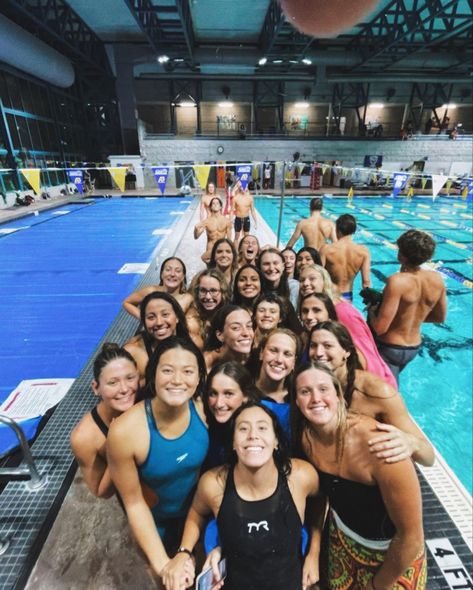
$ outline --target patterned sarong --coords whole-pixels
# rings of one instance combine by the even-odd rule
[[[386,551],[368,548],[349,536],[338,527],[331,513],[329,528],[328,571],[328,590],[363,590],[368,582],[376,573],[384,561]],[[425,551],[423,551],[412,564],[394,584],[391,590],[426,590],[427,566]]]

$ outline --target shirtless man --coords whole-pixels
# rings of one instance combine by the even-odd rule
[[[235,248],[238,248],[241,232],[243,228],[243,237],[250,233],[250,219],[249,215],[251,211],[254,223],[254,229],[257,229],[256,213],[254,205],[253,197],[247,188],[244,192],[242,189],[241,182],[238,180],[233,192],[234,222],[234,228],[235,232],[234,241]]]
[[[194,238],[198,239],[205,230],[207,234],[207,248],[201,258],[207,265],[210,260],[211,254],[214,243],[221,238],[231,238],[231,221],[226,218],[222,213],[222,203],[219,197],[213,197],[209,203],[210,216],[196,224],[194,230]]]
[[[352,290],[354,280],[357,274],[361,271],[362,283],[363,288],[371,286],[370,273],[370,255],[369,251],[365,246],[352,242],[352,236],[355,232],[357,227],[355,217],[349,214],[343,214],[336,220],[336,230],[337,242],[323,245],[319,252],[323,266],[327,269],[342,298],[352,302],[353,296]]]
[[[398,259],[401,264],[401,270],[388,278],[384,289],[382,302],[377,306],[371,306],[368,311],[370,324],[377,337],[377,348],[398,381],[399,374],[418,352],[421,344],[421,326],[422,322],[442,323],[446,317],[447,308],[446,289],[441,275],[434,271],[421,269],[421,265],[432,258],[436,243],[427,233],[416,230],[409,230],[398,238]]]
[[[311,216],[307,219],[303,219],[299,221],[293,234],[285,248],[292,248],[302,234],[305,247],[309,246],[319,250],[329,239],[333,242],[337,241],[335,225],[332,221],[322,217],[321,213],[323,206],[323,200],[317,197],[310,200],[310,206]]]
[[[215,184],[212,182],[208,182],[204,193],[201,198],[200,207],[200,219],[201,221],[210,215],[210,204],[213,198],[217,196]]]

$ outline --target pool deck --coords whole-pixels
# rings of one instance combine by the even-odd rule
[[[0,538],[9,540],[10,545],[0,560],[0,588],[46,588],[50,590],[148,588],[157,587],[140,552],[132,541],[124,515],[115,500],[97,500],[89,493],[76,469],[69,448],[69,433],[79,418],[96,403],[89,386],[92,376],[92,363],[94,352],[69,392],[33,446],[33,453],[38,462],[40,472],[47,475],[46,486],[35,492],[28,491],[24,482],[10,482],[2,494],[0,505]],[[423,495],[425,536],[428,544],[429,574],[428,589],[468,588],[468,572],[472,572],[472,506],[471,499],[439,457],[434,467],[419,469]],[[198,255],[204,250],[205,236],[196,241],[192,237],[192,227],[198,220],[198,200],[189,199],[191,206],[173,228],[173,232],[152,255],[157,264],[151,264],[140,285],[155,284],[160,263],[166,257],[172,255],[180,256],[186,261],[189,277],[204,267]],[[135,332],[138,322],[122,311],[102,339],[124,342]],[[276,242],[273,234],[260,215],[257,236],[263,244]],[[445,548],[448,541],[458,557],[437,564],[432,553]],[[25,209],[28,215],[34,211],[31,207],[44,209],[70,203],[72,199],[57,199],[53,201],[39,202]],[[0,209],[0,222],[6,221]]]

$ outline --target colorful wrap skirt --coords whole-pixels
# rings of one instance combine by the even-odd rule
[[[328,565],[326,576],[327,589],[332,590],[363,590],[370,579],[374,576],[383,563],[390,541],[371,541],[358,536],[345,526],[333,510],[330,512],[329,532]],[[423,550],[392,587],[392,590],[426,590],[427,564],[425,550]]]

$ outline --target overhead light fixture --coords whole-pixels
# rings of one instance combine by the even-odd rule
[[[174,62],[177,63],[181,63],[185,61],[184,58],[174,58]]]
[[[309,107],[309,103],[307,102],[297,102],[293,105],[297,108],[307,108]]]
[[[223,101],[218,103],[218,106],[224,108],[229,108],[234,106],[234,103],[231,101]]]
[[[177,104],[177,106],[184,107],[195,107],[197,106],[196,103],[195,103],[191,101],[182,101]]]
[[[303,58],[302,61],[305,65],[310,65],[312,64],[312,60],[308,58]]]
[[[264,57],[260,59],[259,58],[258,65],[260,65],[261,66],[266,64],[267,63],[267,59],[268,58]]]
[[[377,108],[381,109],[384,108],[384,104],[382,103],[370,103],[368,106],[371,108]]]
[[[290,58],[289,63],[293,64],[297,64],[299,63],[298,60],[292,59],[291,60]]]
[[[281,59],[273,59],[272,62],[274,64],[282,64],[283,62],[283,60]]]
[[[456,109],[457,107],[457,105],[453,103],[448,103],[450,104],[444,104],[443,103],[442,108],[447,109]]]
[[[158,62],[162,64],[166,63],[168,62],[170,58],[166,55],[160,55],[158,58]]]

